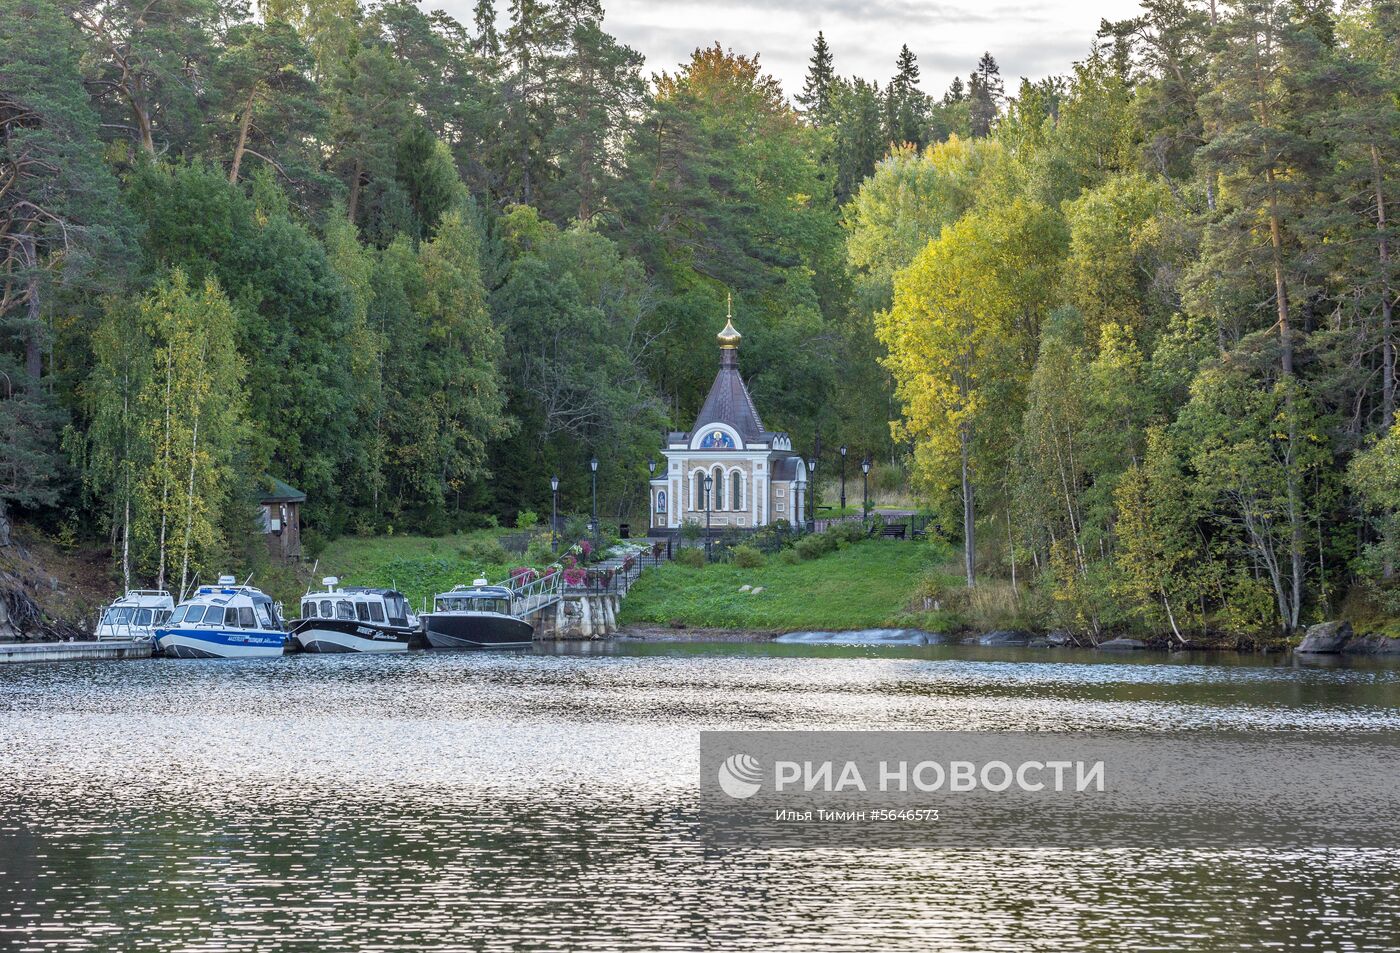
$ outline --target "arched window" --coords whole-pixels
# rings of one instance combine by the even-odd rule
[[[697,471],[692,474],[694,511],[699,511],[705,510],[704,471]]]
[[[730,508],[735,511],[742,511],[744,508],[744,498],[743,475],[738,469],[731,471],[730,478]]]
[[[716,466],[712,472],[713,482],[711,501],[711,508],[717,510],[724,509],[723,504],[725,499],[724,490],[724,471]]]

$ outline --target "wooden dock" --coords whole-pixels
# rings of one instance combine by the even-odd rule
[[[0,663],[53,662],[57,661],[150,658],[153,651],[153,643],[147,639],[125,641],[17,642],[0,642]]]

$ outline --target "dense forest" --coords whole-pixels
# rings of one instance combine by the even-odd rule
[[[503,15],[481,0],[469,25],[403,0],[361,6],[354,0],[0,0],[0,510],[60,534],[106,539],[123,579],[177,585],[255,551],[251,501],[269,475],[306,491],[307,541],[346,533],[441,532],[550,507],[549,474],[561,475],[564,509],[588,507],[588,457],[598,456],[601,508],[618,515],[643,505],[647,463],[668,426],[687,427],[714,373],[713,337],[732,291],[750,386],[770,425],[790,431],[800,451],[843,443],[907,478],[962,553],[967,587],[1008,584],[1054,623],[1093,631],[1136,625],[1176,633],[1287,631],[1326,614],[1400,615],[1400,431],[1395,428],[1393,193],[1400,181],[1400,7],[1393,3],[1149,0],[1134,19],[1104,23],[1070,74],[1007,85],[992,54],[968,50],[968,74],[940,93],[923,90],[914,52],[894,49],[888,81],[842,76],[826,38],[817,35],[804,88],[789,95],[748,53],[703,46],[674,70],[647,75],[641,56],[608,34],[598,0],[513,0]]]

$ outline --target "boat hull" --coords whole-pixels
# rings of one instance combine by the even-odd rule
[[[482,613],[433,613],[421,617],[426,639],[432,648],[443,649],[523,646],[533,644],[533,626],[523,620],[505,615]]]
[[[284,650],[285,637],[282,633],[253,630],[190,629],[157,629],[155,642],[165,656],[176,658],[248,658],[281,656]]]
[[[381,652],[406,652],[416,634],[416,630],[352,622],[347,620],[307,619],[296,624],[292,630],[292,637],[303,651],[315,653]]]

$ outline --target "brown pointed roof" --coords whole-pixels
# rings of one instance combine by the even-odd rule
[[[692,428],[692,435],[709,424],[718,423],[726,424],[738,432],[746,443],[762,441],[768,438],[756,408],[741,376],[735,361],[722,361],[719,371]]]

